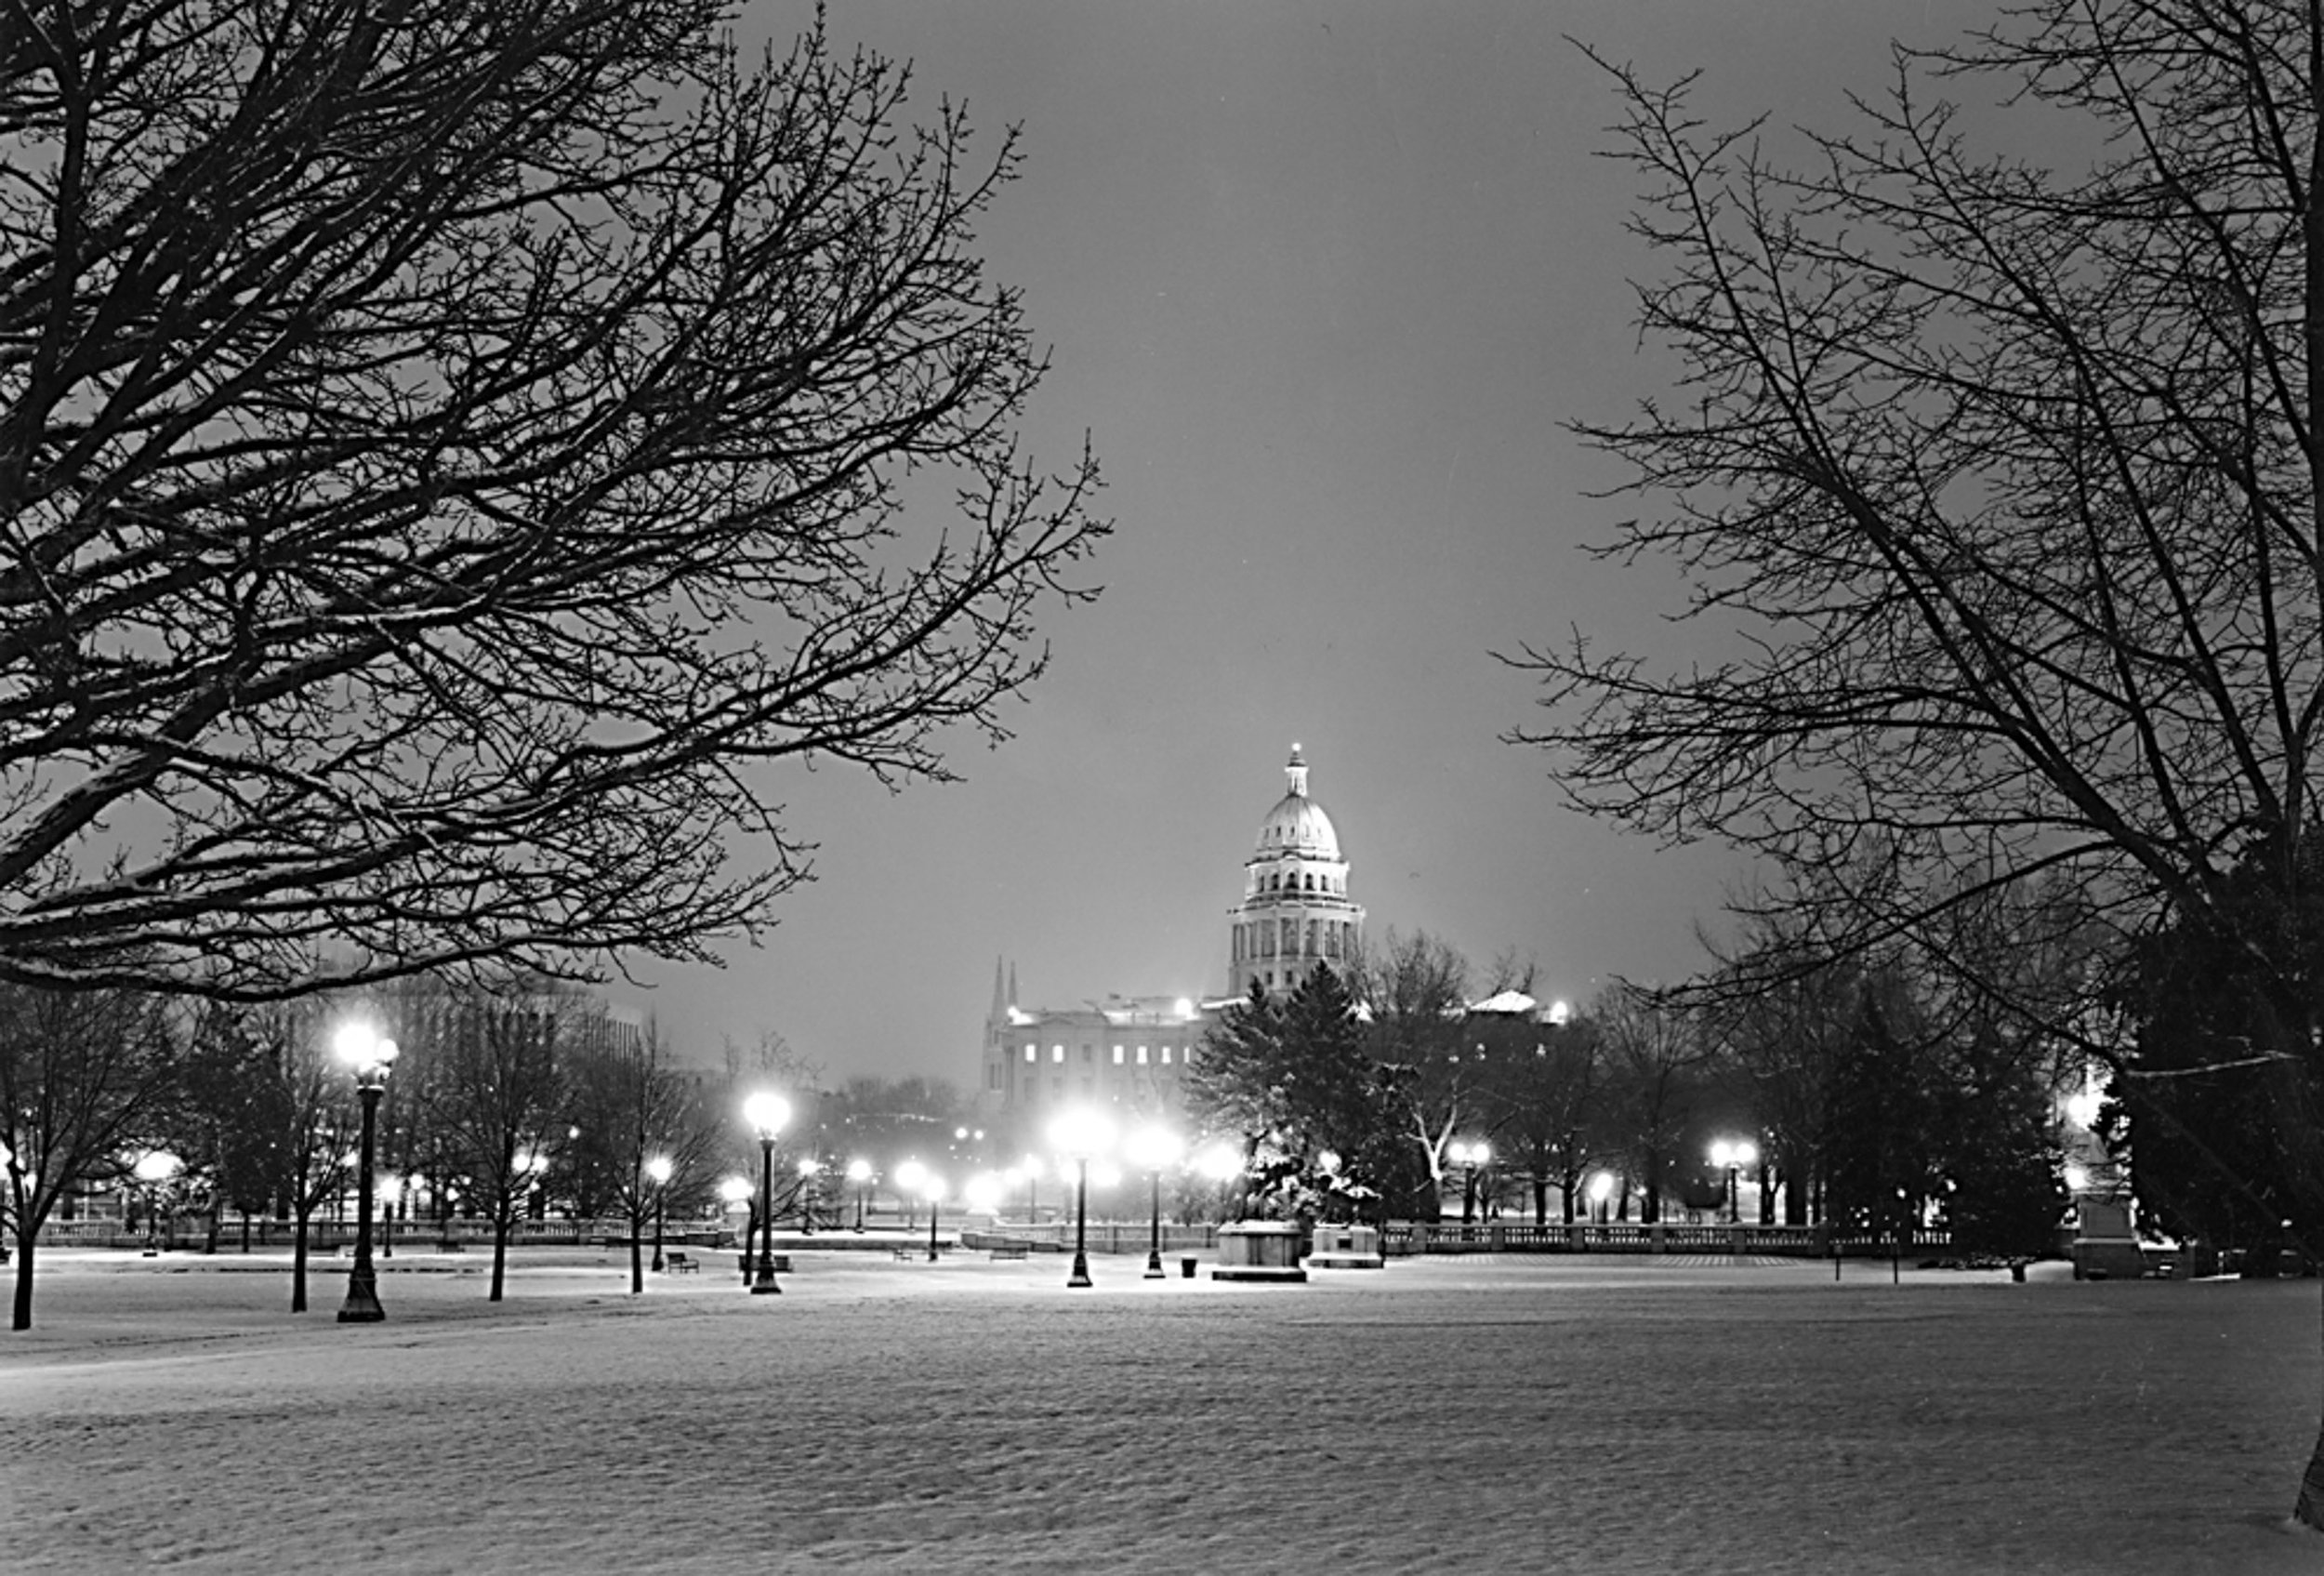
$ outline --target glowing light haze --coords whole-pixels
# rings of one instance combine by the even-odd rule
[[[1658,617],[1679,602],[1672,581],[1595,563],[1580,552],[1631,505],[1590,497],[1620,475],[1562,431],[1564,419],[1616,417],[1670,383],[1671,366],[1636,345],[1628,282],[1653,267],[1623,228],[1634,180],[1604,157],[1615,99],[1575,39],[1661,81],[1707,67],[1697,102],[1713,121],[1841,126],[1848,89],[1876,92],[1888,78],[1888,40],[1948,43],[1987,8],[1843,0],[1104,5],[1011,0],[957,6],[839,0],[828,11],[834,42],[913,60],[918,113],[962,100],[987,144],[1021,123],[1024,167],[980,232],[994,276],[1023,290],[1028,319],[1056,367],[1026,425],[1032,452],[1062,466],[1091,434],[1119,530],[1091,572],[1108,589],[1096,606],[1050,619],[1053,670],[1009,717],[1017,737],[993,755],[961,737],[953,758],[966,783],[887,796],[857,775],[824,770],[786,786],[795,823],[821,843],[818,883],[794,897],[765,948],[731,947],[729,969],[650,972],[657,990],[611,994],[657,1015],[681,1054],[703,1060],[772,1029],[839,1079],[922,1072],[971,1085],[997,957],[1013,960],[1025,1002],[1059,1006],[1109,992],[1191,997],[1223,989],[1224,917],[1294,739],[1338,828],[1369,929],[1441,934],[1482,965],[1506,947],[1539,960],[1536,996],[1584,1004],[1601,980],[1687,974],[1737,867],[1717,849],[1662,854],[1563,810],[1537,756],[1497,741],[1532,711],[1533,686],[1491,656],[1586,626],[1605,643],[1687,658]],[[753,6],[740,22],[746,44],[787,39],[800,9]]]

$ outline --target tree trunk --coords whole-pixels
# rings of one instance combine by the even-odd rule
[[[309,1229],[312,1211],[309,1209],[296,1212],[294,1217],[294,1238],[293,1284],[291,1310],[295,1314],[308,1311]]]
[[[2295,1521],[2314,1530],[2324,1532],[2324,1424],[2319,1424],[2318,1437],[2304,1469],[2293,1514]]]
[[[12,1317],[12,1330],[21,1331],[32,1328],[33,1298],[34,1272],[34,1234],[20,1230],[16,1233],[17,1273],[15,1279]]]
[[[488,1302],[496,1303],[504,1300],[505,1273],[508,1245],[511,1226],[510,1207],[505,1203],[495,1211],[494,1218],[494,1253]]]
[[[631,1294],[640,1294],[644,1289],[641,1241],[643,1221],[640,1212],[633,1208],[629,1221],[629,1250]]]

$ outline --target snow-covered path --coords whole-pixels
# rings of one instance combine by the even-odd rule
[[[1098,1259],[1094,1291],[1067,1291],[1063,1261],[895,1263],[885,1255],[802,1253],[780,1297],[746,1296],[726,1256],[631,1299],[619,1256],[526,1256],[497,1308],[479,1275],[400,1256],[381,1280],[388,1323],[336,1325],[344,1266],[322,1265],[310,1315],[291,1318],[280,1261],[46,1254],[35,1331],[0,1338],[0,1570],[26,1572],[356,1570],[385,1573],[838,1571],[2324,1572],[2324,1545],[2283,1522],[2318,1412],[2316,1284],[2006,1282],[2006,1278],[1854,1266],[1836,1287],[1826,1265],[1413,1260],[1282,1288],[1138,1278],[1138,1259]]]

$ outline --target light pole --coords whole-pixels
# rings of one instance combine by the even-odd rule
[[[145,1153],[134,1163],[133,1172],[139,1182],[146,1213],[146,1241],[141,1256],[153,1257],[159,1253],[158,1221],[169,1182],[179,1171],[181,1163],[176,1156],[165,1151],[155,1150]]]
[[[1076,1199],[1076,1249],[1068,1289],[1092,1287],[1086,1252],[1087,1199],[1089,1159],[1108,1146],[1113,1134],[1111,1120],[1102,1112],[1088,1108],[1065,1112],[1051,1124],[1050,1137],[1055,1148],[1076,1162],[1077,1172]]]
[[[1710,1157],[1714,1167],[1724,1169],[1729,1219],[1731,1224],[1739,1224],[1739,1193],[1737,1180],[1738,1170],[1755,1164],[1759,1156],[1756,1145],[1749,1140],[1723,1140],[1716,1141],[1710,1146]]]
[[[772,1246],[773,1202],[771,1164],[775,1135],[789,1119],[790,1106],[780,1094],[762,1091],[750,1095],[744,1105],[745,1119],[758,1133],[762,1152],[762,1174],[759,1214],[761,1233],[761,1249],[750,1291],[756,1295],[780,1292],[775,1281]]]
[[[1159,1124],[1150,1124],[1139,1130],[1129,1140],[1129,1153],[1133,1163],[1149,1173],[1151,1188],[1150,1252],[1142,1278],[1165,1278],[1160,1250],[1159,1184],[1162,1172],[1175,1162],[1182,1150],[1182,1143],[1177,1134]]]
[[[867,1159],[857,1158],[849,1162],[846,1172],[847,1178],[855,1185],[856,1206],[854,1230],[860,1235],[865,1229],[865,1194],[875,1171]]]
[[[1449,1154],[1454,1162],[1465,1167],[1462,1223],[1467,1225],[1474,1219],[1476,1203],[1476,1173],[1479,1167],[1489,1162],[1491,1152],[1490,1145],[1483,1139],[1472,1142],[1456,1141],[1450,1146]]]
[[[728,1212],[736,1207],[746,1208],[746,1227],[743,1237],[743,1251],[741,1256],[742,1281],[747,1286],[751,1278],[752,1238],[756,1229],[756,1214],[751,1203],[754,1191],[753,1185],[745,1177],[738,1174],[727,1177],[720,1184],[719,1195]]]
[[[939,1206],[945,1195],[945,1184],[941,1176],[929,1172],[922,1177],[920,1192],[930,1205],[930,1231],[928,1252],[928,1263],[934,1264],[939,1262],[938,1225]]]
[[[1608,1217],[1608,1202],[1616,1185],[1615,1179],[1611,1172],[1601,1170],[1591,1177],[1588,1191],[1591,1208],[1591,1219],[1594,1224],[1606,1224]]]
[[[651,1269],[655,1274],[664,1273],[666,1266],[664,1241],[666,1192],[674,1170],[672,1161],[667,1156],[655,1156],[645,1162],[644,1171],[655,1186],[654,1238]]]
[[[1043,1172],[1043,1163],[1038,1156],[1028,1153],[1019,1166],[1026,1182],[1027,1210],[1027,1225],[1038,1225],[1037,1202],[1037,1183]]]
[[[350,1272],[348,1291],[337,1317],[338,1322],[376,1322],[386,1318],[378,1297],[371,1241],[376,1112],[398,1051],[395,1041],[379,1035],[370,1025],[358,1022],[343,1026],[335,1038],[336,1053],[353,1072],[362,1105],[356,1259]]]
[[[821,1162],[813,1158],[801,1159],[796,1165],[799,1181],[798,1192],[802,1235],[812,1234],[813,1229],[812,1218],[813,1192],[816,1178],[823,1169]]]
[[[382,1225],[379,1257],[391,1260],[394,1230],[397,1219],[396,1199],[401,1180],[394,1172],[387,1172],[377,1178],[376,1190],[382,1214]]]

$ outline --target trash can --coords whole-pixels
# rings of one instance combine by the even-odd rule
[[[1190,1256],[1181,1258],[1182,1278],[1195,1278],[1198,1259]]]

